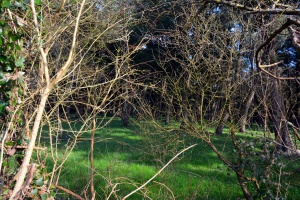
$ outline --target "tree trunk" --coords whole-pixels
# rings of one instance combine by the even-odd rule
[[[132,106],[131,108],[130,102],[129,104],[126,100],[123,105],[122,114],[121,113],[122,124],[125,128],[126,127],[129,125],[129,122],[131,110]]]
[[[264,102],[263,102],[265,110],[264,108],[264,116],[263,121],[264,125],[263,123],[264,129],[264,137],[269,129],[268,127],[269,115],[269,110],[265,102],[266,101],[264,100],[263,100]]]
[[[273,102],[272,109],[272,119],[274,127],[275,137],[277,144],[277,150],[285,153],[286,154],[292,154],[296,153],[296,148],[290,136],[289,130],[287,122],[285,115],[285,106],[284,104],[282,90],[281,85],[279,80],[276,80],[274,84]]]
[[[251,200],[251,196],[249,191],[248,190],[246,185],[245,182],[244,177],[239,173],[243,173],[241,172],[236,172],[236,173],[238,180],[240,186],[243,192],[244,196],[245,199],[247,200]]]
[[[216,129],[215,134],[221,136],[223,133],[223,129],[225,125],[225,124],[229,117],[229,113],[228,112],[224,112],[222,118],[219,123]]]
[[[166,107],[167,107],[165,120],[165,124],[169,124],[170,122],[171,108],[172,108],[173,100],[173,96],[171,96],[170,99],[169,99],[165,102],[167,103]]]
[[[255,91],[253,90],[249,96],[247,101],[245,107],[244,113],[240,120],[241,120],[241,123],[240,132],[244,132],[242,133],[246,132],[246,129],[247,119],[250,107],[254,97]]]
[[[50,93],[51,89],[50,87],[46,87],[43,94],[41,95],[41,99],[39,105],[37,109],[37,114],[35,118],[35,120],[31,133],[31,138],[29,143],[27,149],[26,153],[25,153],[22,165],[21,165],[17,175],[17,181],[14,187],[14,189],[11,195],[10,200],[17,199],[19,196],[18,192],[19,193],[22,187],[27,171],[32,155],[38,133],[38,132],[42,118],[43,113],[45,108],[46,102]]]
[[[218,103],[217,100],[214,100],[211,106],[209,115],[210,121],[211,123],[215,121],[216,119],[217,112],[219,105],[218,107]]]
[[[181,111],[182,117],[181,127],[184,127],[187,123],[188,125],[189,119],[188,107],[188,98],[186,93],[187,92],[183,90],[181,93],[182,97]]]

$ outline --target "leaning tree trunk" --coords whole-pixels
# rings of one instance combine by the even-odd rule
[[[282,91],[281,85],[279,80],[276,80],[274,84],[273,103],[271,116],[272,114],[272,119],[274,127],[275,137],[277,145],[277,150],[283,152],[287,154],[293,154],[297,152],[294,144],[290,136],[289,130],[285,114],[285,108]]]
[[[244,113],[240,120],[241,120],[241,123],[240,132],[244,132],[242,133],[246,132],[246,127],[248,115],[250,107],[254,97],[255,91],[253,90],[249,96],[247,101],[245,107]]]

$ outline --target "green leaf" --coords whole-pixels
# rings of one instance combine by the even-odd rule
[[[42,194],[40,195],[42,200],[47,200],[48,196],[48,194],[46,193],[44,194]]]
[[[21,47],[19,45],[15,45],[16,50],[21,50]]]
[[[3,25],[7,24],[6,23],[6,21],[4,20],[0,20],[0,24]]]
[[[22,68],[24,67],[24,64],[25,60],[23,56],[19,58],[18,58],[16,62],[15,63],[16,66]]]
[[[43,174],[47,173],[47,168],[45,168],[47,167],[43,168],[41,173]]]
[[[5,85],[6,84],[6,80],[4,79],[0,79],[0,85]]]
[[[14,144],[14,142],[12,141],[8,141],[10,142],[6,142],[5,145],[8,146],[13,146]]]
[[[11,66],[10,65],[6,65],[5,70],[8,71],[12,70]]]
[[[9,189],[5,189],[3,192],[4,196],[5,195],[9,193]]]
[[[36,185],[39,186],[43,186],[44,184],[42,176],[41,179],[40,177],[37,181],[36,179]]]
[[[21,126],[25,125],[24,124],[23,120],[19,120],[19,125]]]
[[[42,4],[42,0],[34,0],[35,4],[40,6]]]
[[[0,61],[1,63],[5,63],[6,59],[4,56],[0,56]]]
[[[0,114],[5,114],[6,110],[7,109],[5,109],[8,104],[5,102],[0,102]],[[1,84],[0,83],[0,85],[1,85]]]
[[[34,195],[37,195],[37,190],[38,192],[37,188],[35,188],[30,192]]]
[[[7,8],[10,7],[10,0],[4,0],[1,5],[3,8]]]
[[[50,195],[51,197],[55,197],[56,193],[54,191],[50,191]]]

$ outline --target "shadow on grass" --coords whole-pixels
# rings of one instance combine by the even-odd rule
[[[131,192],[152,177],[165,164],[177,153],[184,148],[192,144],[198,144],[197,146],[181,155],[173,162],[157,177],[142,190],[136,194],[132,195],[129,199],[148,199],[144,196],[148,196],[154,199],[233,199],[244,198],[237,182],[235,174],[226,167],[208,146],[199,140],[187,136],[179,139],[183,142],[166,144],[165,139],[160,139],[159,135],[149,139],[137,134],[134,127],[126,128],[122,128],[120,120],[114,119],[110,125],[96,132],[96,139],[94,155],[95,165],[95,188],[97,191],[97,195],[96,199],[106,199],[113,190],[110,199],[117,199]],[[88,190],[90,182],[90,164],[89,157],[90,143],[87,139],[79,142],[65,164],[59,182],[60,185],[82,195],[84,190]],[[222,137],[213,137],[214,144],[228,158],[232,157],[232,146],[230,138],[226,134]],[[254,136],[250,134],[238,136],[242,139],[250,139]],[[53,164],[50,158],[48,159],[49,171]],[[62,199],[71,198],[63,195],[57,195]],[[88,132],[81,137],[86,138],[90,137]],[[61,149],[66,144],[62,140]]]

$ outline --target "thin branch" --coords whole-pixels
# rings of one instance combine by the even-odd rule
[[[72,62],[74,57],[75,50],[78,33],[79,23],[80,23],[80,19],[83,9],[84,5],[86,0],[83,0],[82,4],[81,2],[81,6],[78,15],[76,19],[75,29],[74,30],[72,43],[68,59],[61,69],[58,72],[56,76],[57,77],[53,79],[50,84],[52,87],[60,81],[66,73]]]
[[[54,187],[65,192],[65,193],[69,194],[74,197],[80,200],[86,200],[84,198],[73,192],[61,186],[55,185],[54,186]]]
[[[184,149],[177,154],[165,165],[151,178],[138,188],[127,195],[123,198],[121,199],[124,200],[133,194],[140,190],[144,187],[150,182],[157,176],[174,160],[181,154],[190,149],[196,146],[198,144],[193,144],[195,145],[192,145]]]
[[[30,6],[33,13],[33,20],[35,31],[37,35],[38,45],[39,50],[41,54],[42,61],[42,65],[40,71],[45,73],[42,74],[40,74],[45,76],[47,85],[51,84],[50,83],[50,80],[49,73],[47,57],[47,53],[45,53],[42,43],[42,39],[41,34],[39,28],[38,22],[37,15],[35,7],[34,0],[31,0],[30,2]]]
[[[280,61],[272,64],[266,65],[260,65],[260,68],[267,68],[276,66],[283,63],[285,61],[282,60]]]
[[[48,148],[46,147],[35,147],[37,146],[33,147],[33,149],[37,150],[41,150],[44,151]],[[14,147],[17,149],[27,149],[28,147],[29,146],[24,146],[18,145]],[[12,147],[10,146],[5,145],[6,148]],[[2,143],[1,146],[2,148]]]

